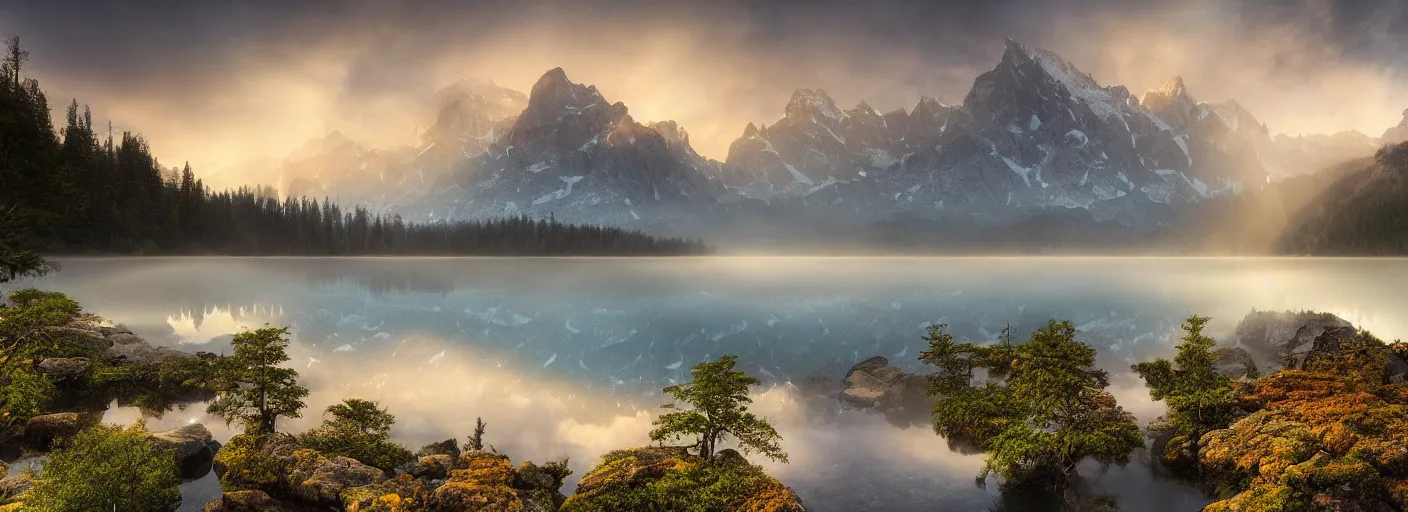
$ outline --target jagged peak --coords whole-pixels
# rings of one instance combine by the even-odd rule
[[[1184,81],[1181,76],[1174,76],[1166,81],[1159,89],[1159,91],[1174,97],[1187,95]]]
[[[833,99],[822,89],[796,89],[793,94],[785,110],[786,117],[797,119],[804,119],[815,114],[837,121],[844,119],[845,115],[836,105]]]
[[[749,122],[745,128],[744,132],[742,136],[745,138],[755,136],[760,132],[758,128],[753,122]]]
[[[646,126],[658,132],[670,143],[678,143],[689,144],[689,134],[684,128],[679,126],[677,122],[673,120],[664,120],[666,121],[652,122]]]
[[[948,108],[948,106],[935,98],[928,96],[921,96],[921,97],[914,110],[917,111],[921,109],[942,108]]]
[[[908,113],[904,107],[899,107],[895,109],[884,114],[884,116],[908,116]]]
[[[547,71],[536,81],[531,90],[529,98],[529,108],[546,103],[559,103],[579,107],[596,102],[602,102],[603,99],[595,86],[588,86],[572,82],[568,78],[563,68],[557,67]]]

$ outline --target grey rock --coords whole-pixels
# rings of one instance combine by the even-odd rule
[[[160,448],[173,450],[182,479],[188,480],[202,477],[211,470],[214,456],[221,446],[204,425],[196,423],[165,431],[151,433],[152,440]]]
[[[1251,375],[1259,374],[1259,369],[1252,354],[1242,347],[1224,347],[1213,350],[1214,366],[1217,372],[1234,380]]]
[[[846,387],[840,395],[842,403],[854,407],[876,410],[885,414],[887,421],[898,426],[907,426],[926,423],[934,402],[927,394],[927,379],[921,375],[905,373],[899,368],[890,366],[886,358],[877,356],[856,364],[847,373],[845,379]]]
[[[130,333],[123,333],[119,332],[107,336],[107,339],[115,345],[119,345],[142,344],[147,343],[143,339]]]
[[[91,365],[87,358],[77,357],[79,358],[48,358],[41,361],[37,366],[38,372],[43,375],[60,380],[74,380],[84,375]]]
[[[13,476],[0,479],[0,503],[24,493],[32,487],[33,483],[29,476],[24,474]]]
[[[1331,328],[1353,328],[1350,323],[1330,313],[1253,311],[1237,325],[1235,332],[1240,344],[1262,359],[1268,359],[1266,373],[1281,368],[1299,368],[1314,345],[1315,339]]]
[[[458,458],[461,452],[457,440],[452,438],[446,440],[425,445],[416,452],[416,457],[421,457],[440,454],[447,455],[453,460]]]
[[[387,479],[384,473],[379,469],[365,465],[353,459],[339,456],[330,458],[317,454],[313,460],[298,463],[288,476],[290,487],[290,493],[304,503],[333,505],[341,502],[341,493],[348,489],[380,482]]]

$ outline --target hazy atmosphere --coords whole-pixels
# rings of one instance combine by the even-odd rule
[[[358,1],[310,4],[291,2],[140,2],[55,0],[7,2],[0,9],[0,32],[20,36],[35,59],[27,72],[44,82],[56,109],[73,97],[92,105],[97,122],[140,132],[151,141],[153,152],[166,166],[188,161],[210,185],[230,186],[268,179],[264,174],[304,141],[338,130],[374,148],[414,142],[417,129],[433,119],[432,92],[459,79],[489,80],[525,92],[546,69],[562,66],[575,81],[596,85],[608,100],[625,102],[639,122],[674,119],[690,132],[692,145],[703,155],[721,160],[747,123],[772,123],[796,88],[823,88],[845,109],[863,100],[879,111],[913,107],[922,95],[960,104],[976,76],[998,62],[1006,37],[1059,53],[1106,85],[1123,84],[1137,95],[1181,74],[1195,98],[1206,101],[1238,100],[1277,134],[1359,130],[1374,137],[1396,122],[1408,102],[1408,8],[1399,0],[1116,1],[1112,0],[1011,0],[980,2],[540,2],[416,2]]]

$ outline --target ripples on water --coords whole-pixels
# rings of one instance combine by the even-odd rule
[[[1405,304],[1396,292],[1408,285],[1408,260],[1101,258],[720,258],[670,259],[419,259],[154,258],[65,260],[63,272],[33,284],[67,292],[89,309],[150,339],[189,350],[227,351],[232,333],[266,324],[293,326],[292,364],[312,390],[307,417],[284,424],[295,432],[320,422],[316,411],[349,396],[379,400],[399,417],[393,434],[410,446],[468,434],[478,415],[490,423],[489,442],[517,460],[570,456],[578,478],[607,450],[645,444],[661,387],[687,379],[689,366],[724,353],[738,354],[743,368],[763,380],[755,408],[777,422],[792,464],[763,464],[816,510],[983,510],[995,495],[972,484],[981,458],[954,453],[927,428],[896,428],[877,416],[844,410],[803,390],[816,378],[838,381],[850,364],[876,354],[916,371],[925,325],[946,322],[958,338],[990,340],[1008,323],[1025,333],[1053,318],[1072,320],[1084,340],[1099,349],[1101,366],[1114,373],[1112,392],[1144,422],[1163,412],[1126,368],[1133,360],[1171,355],[1177,322],[1191,312],[1214,316],[1211,329],[1222,340],[1244,314],[1256,309],[1309,309],[1334,312],[1390,340],[1403,336]],[[1125,468],[1083,470],[1099,490],[1117,494],[1126,510],[1194,511],[1205,502],[1195,491],[1154,477],[1144,462]],[[196,405],[150,421],[152,429],[202,421],[223,441],[233,433]],[[219,491],[212,475],[184,486],[189,511]],[[109,421],[132,422],[139,412],[119,407],[108,412]]]

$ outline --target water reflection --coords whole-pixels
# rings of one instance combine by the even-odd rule
[[[842,410],[808,392],[810,381],[838,381],[851,364],[877,353],[915,371],[925,325],[944,321],[959,338],[992,339],[1008,322],[1023,333],[1053,318],[1071,319],[1099,351],[1100,365],[1115,372],[1112,393],[1143,421],[1163,412],[1133,376],[1121,372],[1132,361],[1171,354],[1177,321],[1192,311],[1215,317],[1209,331],[1223,338],[1250,309],[1311,309],[1333,311],[1389,339],[1403,336],[1402,299],[1391,294],[1408,284],[1408,264],[1401,260],[1006,258],[394,259],[156,258],[67,260],[64,271],[36,285],[66,291],[90,309],[156,342],[215,352],[227,351],[231,334],[266,324],[293,326],[292,362],[312,390],[307,417],[286,424],[295,431],[318,423],[318,410],[345,397],[378,399],[399,417],[394,436],[411,446],[468,434],[477,415],[490,422],[489,443],[519,460],[569,456],[578,477],[605,451],[644,443],[664,386],[685,379],[690,365],[727,352],[740,355],[740,364],[764,381],[757,406],[778,422],[793,464],[767,466],[816,510],[976,510],[990,506],[995,496],[971,483],[981,458],[957,454],[927,428],[895,429],[878,416]],[[1144,464],[1103,472],[1084,470],[1098,491],[1117,493],[1128,510],[1191,510],[1204,503],[1195,491],[1156,479]],[[197,406],[150,421],[155,429],[201,420],[223,440],[232,433]],[[187,494],[207,496],[217,488],[210,479],[186,485]],[[135,421],[137,411],[118,407],[107,414],[114,421]]]

